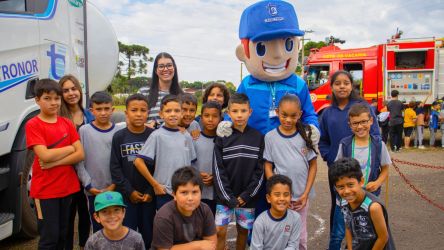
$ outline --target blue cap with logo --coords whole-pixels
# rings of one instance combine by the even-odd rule
[[[122,195],[120,193],[112,191],[109,191],[98,194],[95,198],[94,203],[95,212],[97,212],[105,208],[112,206],[117,206],[126,207],[126,205],[124,204]]]
[[[296,13],[292,5],[288,2],[277,0],[272,0],[268,1],[260,1],[246,8],[242,14],[240,22],[239,33],[239,39],[249,39],[254,42],[261,41],[267,41],[279,38],[304,35],[304,32],[300,30]]]

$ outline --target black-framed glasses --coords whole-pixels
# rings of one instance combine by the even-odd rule
[[[157,69],[162,71],[163,70],[165,69],[170,70],[174,68],[172,67],[174,67],[172,63],[168,63],[170,64],[161,64],[157,65]]]
[[[369,118],[368,120],[364,120],[356,122],[350,123],[349,123],[351,127],[354,127],[355,128],[359,126],[359,125],[364,126],[368,124],[370,120]]]

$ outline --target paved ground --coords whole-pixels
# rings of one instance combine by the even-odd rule
[[[432,206],[422,198],[402,181],[395,169],[391,167],[388,188],[388,213],[393,236],[398,249],[444,249],[444,211]],[[326,167],[324,163],[318,160],[318,173],[315,185],[317,196],[311,202],[309,222],[309,249],[326,249],[328,244],[329,210],[330,206]],[[400,169],[413,184],[427,196],[440,205],[444,207],[444,169],[429,169],[397,164]],[[437,149],[417,150],[419,149],[404,150],[400,153],[392,154],[393,158],[420,163],[444,166],[444,149],[436,148]],[[0,243],[0,249],[36,249],[37,240],[27,240],[8,239]],[[386,191],[384,186],[381,198],[385,200]],[[235,238],[232,229],[229,238]],[[229,242],[230,248],[233,249],[233,242]]]

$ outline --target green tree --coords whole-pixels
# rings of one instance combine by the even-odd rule
[[[228,89],[230,93],[230,94],[234,94],[236,91],[236,86],[231,82],[226,82],[225,85]]]
[[[308,56],[310,54],[310,50],[313,48],[315,48],[319,49],[328,45],[323,41],[313,42],[315,41],[308,41],[308,42],[304,44],[304,56]]]
[[[118,71],[117,75],[124,76],[129,80],[130,79],[137,74],[143,75],[148,73],[147,66],[147,62],[153,61],[153,58],[149,56],[149,48],[142,45],[133,44],[129,45],[123,43],[119,41],[118,44],[119,48],[119,52],[123,57],[119,62],[118,67]]]

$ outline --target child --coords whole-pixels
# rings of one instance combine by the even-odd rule
[[[221,107],[218,102],[210,101],[203,104],[201,114],[201,119],[203,126],[203,131],[199,132],[202,134],[193,142],[196,151],[197,159],[192,166],[196,168],[199,171],[204,184],[202,191],[202,201],[208,205],[213,213],[214,216],[215,212],[216,206],[214,199],[213,175],[212,169],[214,146],[214,141],[216,134],[217,126],[221,118]]]
[[[62,249],[65,245],[68,230],[69,218],[69,211],[72,195],[80,190],[79,180],[72,165],[81,161],[84,157],[83,149],[79,139],[79,136],[73,124],[69,119],[58,116],[58,111],[60,107],[62,91],[58,83],[50,79],[40,79],[34,87],[36,104],[40,107],[40,113],[31,119],[26,124],[26,136],[27,148],[34,151],[35,155],[32,170],[32,179],[31,183],[30,196],[34,199],[37,216],[38,229],[40,237],[38,245],[40,249]]]
[[[230,97],[230,93],[228,89],[224,84],[216,82],[215,82],[211,84],[205,89],[203,96],[203,104],[204,104],[209,101],[213,101],[217,102],[221,105],[221,109],[223,110],[227,108]],[[223,119],[221,120],[225,120],[229,118],[227,113],[223,111]]]
[[[268,211],[261,213],[254,223],[252,237],[251,250],[274,249],[285,249],[289,250],[294,249],[299,249],[299,242],[302,223],[300,216],[297,212],[287,209],[290,205],[292,194],[292,181],[287,176],[276,174],[269,178],[266,185],[267,193],[266,198],[271,207]]]
[[[122,128],[123,124],[116,125],[110,121],[114,110],[112,97],[104,91],[100,91],[93,94],[90,99],[90,110],[96,119],[90,123],[80,127],[79,132],[81,142],[85,151],[85,160],[76,165],[77,174],[82,184],[85,188],[85,192],[88,200],[88,207],[93,228],[94,233],[98,231],[102,227],[93,219],[94,209],[94,201],[95,195],[105,191],[110,191],[114,190],[115,186],[112,182],[110,167],[110,158],[113,134]]]
[[[142,175],[152,186],[156,195],[156,206],[157,210],[165,204],[173,199],[172,194],[171,177],[175,170],[181,167],[190,165],[196,158],[196,156],[191,136],[187,133],[183,133],[179,131],[179,123],[182,117],[181,101],[176,95],[167,95],[162,99],[160,111],[160,116],[164,121],[163,126],[155,131],[148,139],[143,147],[139,152],[134,163],[137,169]],[[148,167],[153,168],[151,167],[155,166],[154,174],[148,171]]]
[[[290,208],[300,214],[302,222],[300,239],[299,244],[299,249],[307,249],[307,225],[308,205],[309,195],[312,196],[312,188],[315,178],[317,170],[316,154],[310,136],[307,135],[306,130],[311,131],[311,128],[304,125],[300,119],[302,113],[301,108],[301,104],[298,97],[292,94],[288,94],[282,97],[276,110],[281,125],[266,134],[265,139],[264,159],[265,161],[265,175],[268,180],[274,173],[289,176],[293,181],[292,189],[293,191],[290,204]]]
[[[423,145],[424,126],[425,124],[425,112],[424,105],[427,101],[427,100],[430,96],[429,94],[424,101],[418,103],[418,104],[415,110],[417,116],[416,123],[414,146],[419,148],[420,149],[426,149]]]
[[[349,72],[340,70],[333,73],[330,80],[330,84],[332,91],[332,101],[331,106],[325,109],[320,118],[320,125],[321,135],[319,143],[319,150],[328,167],[332,165],[337,155],[340,141],[344,138],[353,134],[350,128],[346,125],[349,119],[348,112],[351,106],[356,103],[363,103],[368,105],[359,95],[359,94],[353,87],[353,77]],[[331,198],[330,225],[330,235],[329,250],[339,250],[345,233],[343,218],[340,207],[336,205],[339,197],[335,191],[333,183],[329,181]],[[371,134],[379,136],[380,132],[376,122],[371,127]],[[376,116],[372,113],[373,120],[376,120]]]
[[[181,103],[182,109],[182,118],[180,122],[180,127],[182,127],[186,129],[190,134],[195,133],[199,134],[200,132],[200,128],[199,124],[195,119],[197,108],[197,98],[193,95],[188,93],[184,93],[179,96],[181,100],[182,104]]]
[[[440,104],[436,101],[435,100],[432,104],[430,118],[429,131],[430,129],[430,147],[435,146],[435,139],[437,131],[439,127],[439,114]]]
[[[366,249],[395,249],[394,242],[390,232],[390,228],[388,222],[388,216],[385,207],[377,197],[361,188],[364,183],[363,175],[358,161],[351,158],[343,158],[336,161],[328,170],[329,179],[335,184],[335,188],[339,194],[348,204],[343,207],[343,211],[346,225],[346,237],[347,249],[359,250]]]
[[[143,237],[144,243],[147,248],[151,247],[153,219],[155,215],[155,205],[153,201],[154,193],[152,186],[143,179],[134,166],[134,160],[153,130],[144,126],[144,124],[148,116],[148,103],[146,98],[141,94],[135,94],[128,97],[126,101],[126,113],[127,127],[116,132],[113,137],[112,142],[110,165],[112,181],[116,186],[116,190],[123,194],[127,208],[127,212],[123,224],[134,230],[139,231]],[[153,173],[153,168],[149,170]]]
[[[388,110],[390,113],[390,122],[389,120],[391,149],[394,152],[398,152],[401,148],[403,125],[404,121],[402,113],[404,106],[402,102],[398,100],[399,91],[395,90],[391,90],[391,95],[392,99],[389,102],[387,106]]]
[[[404,114],[404,126],[403,124],[404,130],[404,145],[406,149],[410,148],[410,141],[414,128],[415,128],[417,116],[415,111],[414,110],[416,104],[415,101],[410,101],[407,109],[405,109]]]
[[[154,226],[153,249],[175,249],[180,247],[180,249],[197,249],[214,250],[216,246],[216,231],[214,222],[214,218],[208,206],[204,203],[200,202],[203,184],[198,172],[193,167],[183,167],[176,170],[173,174],[171,180],[174,199],[163,206],[156,215],[154,222]]]
[[[96,195],[94,203],[94,207],[95,211],[94,215],[94,219],[103,226],[103,229],[93,234],[88,240],[85,247],[86,250],[118,249],[124,249],[145,250],[145,246],[141,235],[137,232],[127,227],[123,226],[122,222],[123,222],[125,215],[125,208],[126,206],[123,201],[122,195],[117,192],[107,191]]]
[[[377,196],[379,196],[381,187],[388,175],[389,166],[392,162],[388,151],[386,145],[382,142],[380,137],[370,135],[370,128],[374,121],[370,110],[367,105],[358,103],[352,106],[349,111],[349,125],[354,134],[341,140],[339,147],[338,154],[336,159],[340,159],[344,157],[351,157],[358,160],[362,172],[364,176],[364,183],[363,188]]]
[[[263,135],[258,131],[248,126],[248,120],[252,112],[248,97],[244,94],[234,94],[230,99],[228,107],[228,113],[233,123],[233,133],[227,137],[217,137],[215,143],[215,159],[213,169],[215,176],[215,189],[217,194],[216,219],[218,239],[217,249],[221,250],[225,249],[225,243],[228,224],[234,212],[236,216],[237,230],[236,249],[244,249],[246,245],[248,230],[252,229],[254,218],[254,208],[256,203],[257,193],[263,180],[263,172],[262,159],[264,144]]]

